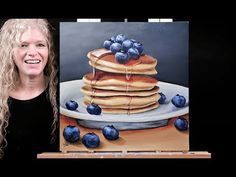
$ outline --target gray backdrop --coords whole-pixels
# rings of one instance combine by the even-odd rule
[[[189,39],[188,22],[155,23],[141,22],[108,22],[96,23],[60,22],[60,82],[81,79],[85,73],[92,72],[92,67],[88,64],[87,53],[91,50],[102,47],[104,41],[117,34],[124,34],[130,39],[134,39],[142,43],[144,47],[144,53],[157,58],[158,62],[157,68],[158,73],[155,77],[161,81],[173,83],[189,87],[188,86],[188,51],[189,53],[188,45]]]

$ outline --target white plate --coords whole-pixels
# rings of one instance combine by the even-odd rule
[[[82,105],[84,94],[79,90],[84,84],[82,80],[72,80],[74,81],[60,82],[60,113],[66,116],[81,120],[100,122],[128,123],[134,123],[149,122],[163,120],[183,115],[189,113],[189,88],[178,85],[159,81],[158,85],[160,88],[160,92],[162,92],[166,95],[167,99],[165,104],[161,104],[157,109],[151,110],[143,113],[133,114],[127,115],[129,114],[107,114],[103,113],[100,115],[91,115],[87,113],[86,108]],[[182,108],[178,108],[174,106],[171,102],[172,97],[177,94],[182,95],[186,98],[186,105]],[[65,103],[70,100],[76,101],[80,105],[76,111],[73,111],[66,109]]]

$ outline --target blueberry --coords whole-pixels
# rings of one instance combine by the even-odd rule
[[[115,55],[116,60],[120,63],[123,64],[125,64],[128,60],[129,59],[128,54],[121,52],[117,52]]]
[[[117,43],[113,43],[112,45],[111,43],[110,49],[114,55],[117,51],[118,53],[122,48],[121,44]]]
[[[124,34],[120,34],[116,36],[116,42],[122,44],[124,40],[125,41],[127,38]]]
[[[105,138],[109,140],[115,140],[119,138],[119,131],[112,125],[109,125],[105,126],[102,130],[102,132]]]
[[[71,143],[77,142],[80,138],[80,131],[78,127],[70,125],[68,125],[68,126],[64,128],[63,132],[63,136],[65,139],[67,141]]]
[[[100,139],[99,136],[92,132],[93,133],[88,133],[84,135],[82,139],[82,143],[88,148],[94,148],[98,147],[100,143]]]
[[[111,42],[114,43],[116,42],[116,36],[112,36],[110,39]]]
[[[138,42],[134,39],[130,39],[130,41],[134,42],[132,43]]]
[[[78,107],[78,103],[76,101],[72,100],[69,101],[65,103],[67,104],[65,104],[67,109],[70,110],[76,110]]]
[[[102,111],[101,108],[96,104],[92,103],[87,106],[87,111],[89,114],[100,115]]]
[[[184,96],[178,94],[174,96],[171,101],[173,105],[174,104],[176,107],[180,108],[185,106],[186,100]]]
[[[166,99],[166,96],[161,92],[159,93],[161,97],[160,98],[158,101],[160,104],[164,104]]]
[[[139,53],[137,49],[132,47],[133,48],[128,49],[127,55],[128,53],[129,58],[134,58],[135,59],[139,58]]]
[[[142,44],[138,42],[134,42],[133,45],[133,47],[137,49],[139,53],[139,55],[141,55],[144,49]]]
[[[110,45],[111,47],[112,43],[110,40],[105,40],[103,44],[103,47],[109,50],[110,50]]]
[[[133,46],[133,42],[130,40],[125,40],[122,44],[122,50],[127,51],[129,51],[127,50]]]
[[[175,120],[174,125],[178,130],[183,131],[187,130],[188,128],[188,122],[185,118],[181,117],[179,117]]]

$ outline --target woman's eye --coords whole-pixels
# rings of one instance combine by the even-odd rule
[[[36,45],[39,47],[45,47],[46,45],[41,43]]]
[[[24,48],[29,46],[26,44],[22,44],[21,43],[20,47]]]

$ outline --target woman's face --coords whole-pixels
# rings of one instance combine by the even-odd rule
[[[20,46],[16,49],[14,59],[14,61],[19,71],[19,75],[33,77],[43,74],[43,71],[47,63],[48,59],[48,48],[45,37],[43,35],[39,30],[32,28],[33,29],[29,29],[22,34],[20,41]]]

